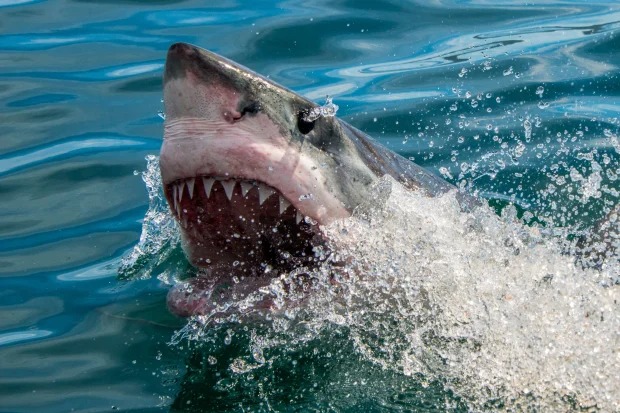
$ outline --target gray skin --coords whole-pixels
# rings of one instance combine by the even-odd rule
[[[242,275],[256,275],[260,272],[248,267],[270,268],[283,262],[271,259],[283,249],[294,256],[295,249],[308,251],[320,241],[320,225],[349,216],[355,208],[369,200],[372,185],[386,173],[411,190],[420,190],[431,196],[437,196],[455,188],[448,183],[379,144],[362,132],[336,117],[321,117],[313,122],[305,122],[304,117],[316,104],[260,75],[219,55],[188,44],[178,43],[169,48],[164,74],[165,130],[160,162],[164,191],[181,230],[184,249],[191,263],[205,269],[201,277],[174,288],[169,295],[168,304],[172,311],[180,315],[204,314],[213,310],[209,300],[216,279],[229,278],[240,270],[232,264],[241,261],[245,266]],[[265,227],[247,228],[235,220],[243,214],[262,218],[268,227],[272,223],[264,215],[269,215],[280,233],[301,234],[299,240],[288,244],[267,237]],[[258,188],[243,198],[239,182],[264,185],[280,197],[280,205],[292,205],[279,219],[272,210],[278,209],[275,195],[259,207],[255,205],[259,196]],[[210,195],[195,182],[213,178],[236,184],[229,202],[224,196],[224,185],[214,184],[215,192]],[[289,270],[301,261],[292,261],[282,270]],[[306,218],[299,224],[295,222],[295,214]],[[245,244],[232,236],[240,232]],[[477,202],[464,197],[463,204]],[[266,245],[271,242],[277,247],[269,249]],[[235,210],[227,216],[227,207]],[[209,214],[195,211],[212,210]],[[252,246],[261,244],[261,250]]]

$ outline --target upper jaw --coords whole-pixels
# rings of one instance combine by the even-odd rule
[[[230,125],[225,127],[200,119],[186,119],[182,120],[167,121],[165,138],[160,157],[160,165],[164,186],[179,180],[200,177],[213,177],[237,179],[261,182],[274,188],[304,216],[308,216],[321,224],[326,224],[336,219],[347,217],[349,213],[332,189],[328,187],[323,170],[315,159],[300,145],[296,146],[280,135],[277,127],[267,122],[261,125],[262,133],[258,134],[239,125]]]
[[[274,90],[281,100],[294,101],[300,106],[307,107],[315,107],[316,104],[302,96],[243,66],[222,56],[199,47],[184,43],[175,43],[169,47],[163,76],[164,86],[170,81],[186,77],[188,73],[192,73],[198,78],[198,82],[204,84],[211,84],[215,82],[234,88],[240,91],[257,90]]]
[[[309,145],[292,139],[288,125],[295,125],[298,110],[316,105],[298,95],[245,68],[211,52],[182,43],[170,47],[164,75],[164,97],[166,116],[163,146],[161,150],[160,163],[163,183],[167,185],[179,180],[200,177],[227,177],[262,182],[276,189],[304,215],[324,224],[349,215],[329,174],[321,165],[331,161]],[[242,118],[241,113],[244,102],[252,101],[257,96],[261,106],[261,112]]]

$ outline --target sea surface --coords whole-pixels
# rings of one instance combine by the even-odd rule
[[[618,203],[620,187],[620,6],[617,1],[462,1],[338,0],[276,1],[0,0],[0,413],[58,412],[277,411],[357,412],[502,410],[512,402],[503,399],[498,377],[488,382],[450,365],[457,341],[428,340],[414,348],[430,349],[430,343],[445,350],[442,368],[418,367],[406,360],[431,360],[412,351],[414,331],[406,329],[408,314],[395,321],[369,315],[365,322],[377,329],[355,328],[339,314],[323,314],[323,321],[304,331],[293,314],[273,325],[228,319],[197,327],[168,313],[164,300],[171,283],[190,270],[175,239],[175,230],[157,192],[157,156],[163,137],[162,69],[168,46],[181,40],[224,55],[321,104],[328,95],[339,106],[338,115],[393,150],[423,166],[465,191],[489,200],[494,211],[537,228],[556,229],[566,238],[586,232]],[[522,396],[514,410],[555,406],[565,410],[606,411],[618,401],[619,375],[605,376],[606,387],[588,389],[589,400],[579,399],[580,389],[562,385],[562,371],[585,371],[568,356],[544,367],[559,383],[561,408],[540,394],[510,379],[502,384]],[[601,321],[578,337],[581,349],[611,353],[610,364],[619,363],[618,331]],[[590,287],[581,289],[609,320],[620,315],[620,307],[586,293]],[[569,314],[553,301],[537,300],[534,294],[527,297],[541,306],[534,314]],[[508,276],[487,268],[489,285],[508,285]],[[612,272],[604,287],[610,295],[620,287]],[[473,349],[488,343],[479,328],[474,333]],[[536,267],[560,265],[537,256]],[[531,275],[512,267],[511,280]],[[572,340],[569,334],[554,342],[559,347]],[[489,389],[488,401],[474,389]],[[526,335],[537,335],[532,323]]]

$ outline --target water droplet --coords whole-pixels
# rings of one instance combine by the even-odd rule
[[[525,133],[525,138],[526,142],[529,142],[531,139],[532,130],[532,126],[530,121],[528,117],[523,123],[523,125]]]
[[[440,171],[441,175],[448,179],[453,179],[453,177],[448,169],[448,168],[442,166],[442,167],[439,168],[439,173]]]

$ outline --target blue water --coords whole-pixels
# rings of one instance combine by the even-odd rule
[[[0,278],[0,412],[41,412],[170,411],[270,411],[439,411],[467,409],[458,397],[437,386],[406,385],[407,378],[385,371],[358,356],[344,333],[326,333],[317,345],[347,353],[335,363],[300,350],[297,374],[285,362],[242,382],[221,383],[228,370],[209,370],[200,349],[168,343],[184,322],[167,313],[164,302],[168,286],[153,275],[126,282],[116,277],[120,262],[138,241],[148,204],[147,191],[139,173],[146,168],[145,156],[158,153],[162,134],[161,74],[167,47],[177,40],[196,44],[231,58],[318,102],[329,94],[340,107],[338,115],[390,147],[468,191],[485,197],[499,209],[510,201],[537,219],[580,231],[604,215],[605,204],[616,205],[617,132],[620,107],[620,7],[616,2],[548,1],[533,5],[479,1],[256,1],[251,3],[224,0],[209,8],[199,1],[0,0]],[[592,159],[609,169],[585,203],[576,183],[557,184],[557,176],[568,176],[571,167],[585,177],[592,173]],[[374,387],[331,388],[328,370],[356,370],[361,362]],[[161,264],[160,272],[173,272],[185,265],[178,253]],[[223,352],[214,343],[208,352]]]

